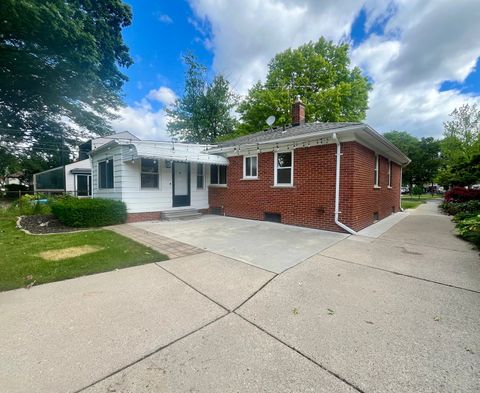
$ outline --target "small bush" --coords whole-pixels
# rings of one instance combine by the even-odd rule
[[[473,213],[480,212],[480,200],[471,200],[467,202],[443,202],[440,206],[446,214],[451,215],[456,215],[461,212],[468,213]]]
[[[40,199],[45,200],[43,196],[39,195],[35,195],[25,194],[9,207],[8,212],[13,215],[41,215],[50,214],[50,207],[47,203],[43,203],[39,202]]]
[[[462,219],[458,221],[456,226],[461,237],[477,245],[477,247],[480,247],[480,214],[472,216]]]
[[[455,187],[450,190],[446,192],[444,198],[445,202],[467,202],[471,200],[480,200],[480,190],[466,189],[462,187]]]
[[[412,190],[412,194],[420,198],[420,197],[424,192],[424,191],[423,187],[418,186],[414,186]]]
[[[81,199],[73,197],[65,197],[55,200],[51,206],[52,212],[64,225],[75,227],[97,227],[118,224],[125,222],[127,217],[126,205],[123,202],[109,199]]]

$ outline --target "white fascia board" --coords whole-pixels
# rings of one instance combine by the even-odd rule
[[[313,133],[292,136],[283,138],[279,138],[257,143],[243,144],[225,147],[217,147],[209,150],[210,153],[228,153],[238,147],[240,147],[240,151],[256,148],[258,146],[262,147],[263,146],[280,144],[291,142],[306,142],[316,140],[320,138],[325,138],[330,137],[335,133],[342,133],[362,129],[364,128],[364,125],[359,125],[355,126],[337,129],[325,130]]]

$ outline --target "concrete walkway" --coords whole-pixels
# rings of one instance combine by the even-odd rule
[[[167,256],[171,259],[193,255],[203,252],[205,251],[203,250],[191,245],[163,236],[144,230],[128,224],[124,224],[120,225],[110,226],[106,228],[124,236],[128,237],[157,251]]]
[[[448,217],[439,214],[436,205],[426,203],[376,238],[354,235],[335,243],[278,275],[218,253],[206,252],[159,263],[135,267],[36,287],[0,293],[0,372],[1,390],[11,392],[257,392],[479,392],[480,387],[480,265],[477,250],[453,235],[453,225]]]

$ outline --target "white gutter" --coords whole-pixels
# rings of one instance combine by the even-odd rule
[[[340,188],[340,172],[341,154],[342,156],[341,149],[341,145],[335,132],[332,136],[337,146],[336,155],[336,173],[335,196],[335,214],[334,219],[336,224],[343,229],[351,234],[356,235],[357,233],[352,229],[339,221],[339,214],[341,213],[339,210]]]

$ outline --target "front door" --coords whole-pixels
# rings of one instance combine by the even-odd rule
[[[173,162],[172,167],[172,175],[173,207],[190,206],[190,164],[181,162]]]

